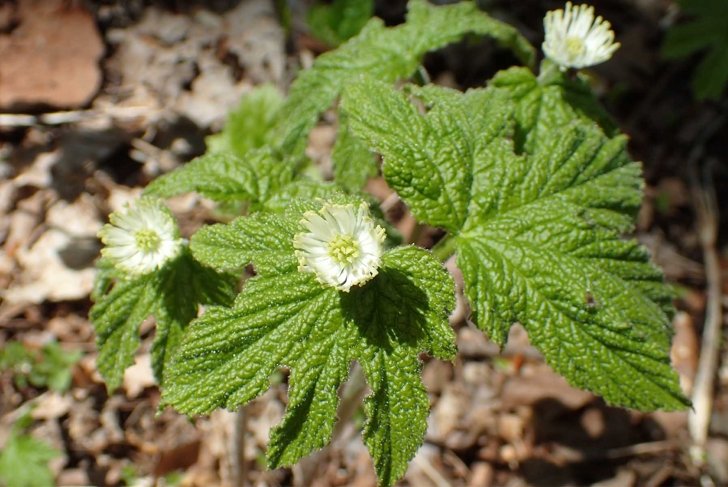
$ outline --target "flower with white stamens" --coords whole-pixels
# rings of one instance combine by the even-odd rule
[[[569,68],[582,68],[598,64],[610,59],[613,54],[621,45],[614,42],[614,33],[609,22],[605,20],[600,16],[595,18],[593,7],[586,5],[573,6],[571,2],[567,2],[565,8],[547,12],[544,20],[545,38],[542,48],[546,56],[560,66],[561,70]]]
[[[101,251],[102,255],[107,258],[121,271],[135,275],[143,275],[160,268],[179,254],[183,244],[174,217],[161,201],[151,198],[143,198],[132,205],[110,215],[110,222],[103,227],[98,234],[105,246]]]
[[[307,211],[300,223],[307,230],[295,235],[293,245],[296,250],[300,271],[314,273],[318,281],[342,291],[348,292],[352,286],[363,284],[377,275],[383,250],[382,244],[385,238],[385,230],[371,219],[367,203],[363,203],[358,207],[352,204],[343,205],[335,204],[327,204],[317,212]]]

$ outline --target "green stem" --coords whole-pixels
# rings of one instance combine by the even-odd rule
[[[550,84],[556,80],[561,74],[559,67],[553,62],[548,59],[544,59],[540,67],[538,78],[539,84],[544,85]]]
[[[432,248],[432,252],[434,256],[440,260],[441,262],[445,262],[449,257],[455,253],[456,241],[451,234],[447,234]]]

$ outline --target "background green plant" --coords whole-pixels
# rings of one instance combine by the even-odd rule
[[[41,388],[45,387],[58,392],[65,392],[70,387],[72,376],[72,368],[82,355],[80,351],[64,351],[57,342],[46,343],[41,349],[31,349],[19,342],[8,342],[0,352],[0,371],[9,371],[13,376],[13,380],[17,387],[24,388],[30,385]]]
[[[61,455],[61,452],[44,442],[37,439],[28,434],[27,430],[33,422],[29,412],[25,413],[13,425],[4,446],[0,450],[0,485],[8,487],[45,487],[54,485],[54,476],[48,465],[49,461]]]
[[[663,55],[669,59],[683,58],[698,53],[702,53],[701,60],[693,73],[692,86],[695,95],[699,100],[706,99],[717,99],[724,93],[728,78],[728,2],[721,0],[683,0],[679,2],[682,10],[690,18],[687,22],[672,26],[668,31],[663,47]]]

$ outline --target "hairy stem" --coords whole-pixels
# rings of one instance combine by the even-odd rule
[[[444,237],[432,248],[432,252],[435,257],[442,262],[444,262],[451,256],[455,253],[456,242],[452,235],[449,234]]]

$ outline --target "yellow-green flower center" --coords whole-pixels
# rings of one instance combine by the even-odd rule
[[[583,54],[586,47],[583,41],[580,37],[568,37],[566,40],[566,50],[570,58],[573,59]]]
[[[148,229],[136,231],[134,235],[137,248],[144,252],[152,252],[158,249],[161,243],[161,239],[155,231]]]
[[[360,256],[360,249],[358,244],[351,235],[340,234],[335,237],[329,242],[327,250],[330,257],[336,261],[339,265],[350,265]]]

